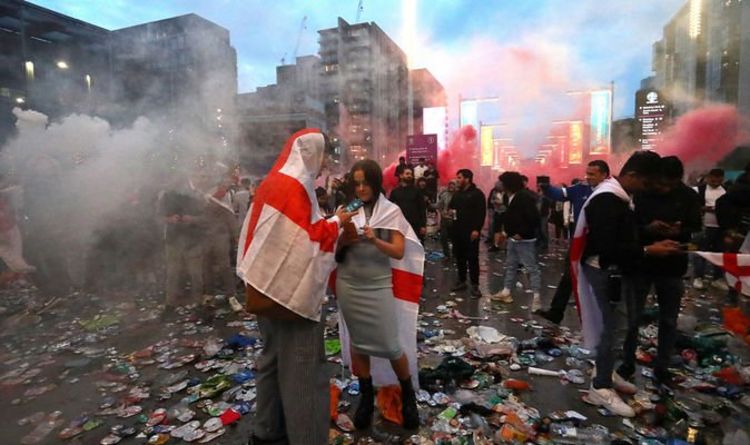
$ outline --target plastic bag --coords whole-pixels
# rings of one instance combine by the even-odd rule
[[[386,420],[399,425],[403,424],[402,406],[401,397],[401,390],[400,386],[394,385],[379,388],[376,399],[376,403],[382,417]]]

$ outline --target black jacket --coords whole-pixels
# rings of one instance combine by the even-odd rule
[[[722,230],[736,230],[742,234],[746,234],[750,228],[750,184],[743,181],[738,182],[716,201],[716,214],[719,225]]]
[[[524,189],[516,193],[509,201],[507,209],[503,215],[503,228],[507,236],[510,238],[516,235],[520,235],[522,239],[531,239],[536,238],[538,229],[541,222],[540,214],[537,205],[536,197],[530,192]]]
[[[639,242],[641,246],[646,246],[665,239],[670,239],[683,243],[690,241],[692,234],[701,231],[702,226],[701,197],[692,189],[682,183],[678,188],[666,194],[646,193],[636,195],[634,199],[636,220],[639,231]],[[656,275],[678,277],[687,273],[688,261],[687,255],[673,255],[665,257],[644,257],[640,270],[645,273]],[[647,226],[652,222],[657,220],[669,223],[681,222],[681,229],[679,235],[668,238],[647,230]]]
[[[643,249],[638,240],[638,229],[634,211],[630,209],[629,204],[621,199],[613,193],[602,193],[590,199],[584,210],[588,228],[587,240],[582,259],[584,263],[588,258],[598,255],[600,268],[605,269],[612,265],[619,266],[623,272],[635,273],[638,262],[643,258]]]
[[[426,205],[423,193],[416,187],[412,185],[406,187],[400,186],[392,190],[389,200],[398,205],[407,220],[418,235],[420,228],[426,227]]]
[[[456,221],[453,225],[454,231],[454,236],[469,236],[473,230],[481,232],[486,216],[486,206],[484,194],[473,183],[466,189],[455,192],[448,208],[456,211]]]

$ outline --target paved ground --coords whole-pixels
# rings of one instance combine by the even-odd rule
[[[18,292],[0,294],[0,304],[9,310],[0,316],[0,428],[3,444],[21,443],[21,439],[33,429],[35,425],[19,425],[18,420],[38,412],[62,411],[65,424],[83,413],[96,414],[106,396],[123,397],[135,382],[154,383],[177,370],[167,371],[151,366],[138,367],[139,377],[134,383],[109,367],[124,356],[162,340],[183,339],[227,338],[240,330],[243,323],[227,324],[238,319],[234,314],[228,313],[204,326],[198,319],[187,316],[178,323],[163,323],[154,317],[158,296],[143,296],[136,299],[110,296],[73,296],[42,312],[39,318],[18,315],[27,300],[47,301],[39,295]],[[502,254],[489,254],[483,251],[481,257],[483,299],[470,299],[467,294],[450,295],[449,289],[455,277],[454,266],[443,260],[428,262],[422,312],[437,314],[437,306],[453,300],[459,313],[474,317],[488,317],[481,321],[423,317],[433,327],[455,331],[446,338],[463,338],[469,326],[476,324],[494,327],[501,333],[514,336],[521,340],[535,336],[539,330],[528,327],[530,294],[519,288],[515,292],[516,302],[512,305],[498,305],[489,301],[488,294],[498,290],[502,277]],[[576,410],[588,417],[588,424],[599,423],[614,430],[623,429],[621,419],[603,416],[580,401],[580,392],[586,385],[563,385],[557,378],[529,376],[520,370],[510,376],[529,381],[534,389],[521,398],[544,414],[560,410]],[[560,275],[564,248],[559,246],[543,257],[543,298],[545,305],[549,302]],[[716,320],[720,304],[717,295],[700,296],[691,289],[685,313],[694,314],[704,321]],[[75,444],[97,444],[108,432],[110,425],[135,423],[135,418],[120,419],[104,417],[104,425],[68,441]],[[244,444],[253,419],[248,415],[213,443]],[[393,440],[406,433],[377,420],[372,430],[365,433],[382,441]],[[96,314],[116,314],[118,323],[111,327],[95,326],[90,330],[82,330],[80,321],[87,322]],[[156,406],[170,407],[178,397],[158,403],[157,390],[152,390],[151,399],[141,402],[146,414]],[[575,333],[578,323],[571,305],[563,323]],[[440,357],[426,352],[420,360],[420,367],[439,363]],[[52,384],[57,386],[36,398],[26,391]],[[57,438],[58,427],[40,443],[50,444],[63,442]],[[545,367],[553,369],[565,368],[563,357]],[[16,372],[39,368],[39,374],[29,372],[17,379]],[[125,392],[113,393],[120,381],[128,386]],[[206,377],[191,366],[186,366],[192,376]],[[331,363],[331,376],[338,375],[340,367]],[[747,356],[747,346],[735,346],[736,351]],[[435,410],[423,410],[424,420],[434,414]],[[120,443],[140,443],[134,439],[126,439]],[[106,319],[99,318],[100,324],[106,325]],[[182,351],[190,349],[183,343]]]

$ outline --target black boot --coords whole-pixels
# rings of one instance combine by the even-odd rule
[[[408,378],[404,380],[400,380],[401,390],[402,405],[403,427],[409,430],[419,428],[420,421],[416,398],[411,378]]]
[[[371,376],[370,378],[359,378],[360,396],[360,400],[353,419],[354,426],[359,430],[367,429],[371,425],[374,409],[374,390]]]

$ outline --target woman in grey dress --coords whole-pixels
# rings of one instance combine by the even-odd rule
[[[362,229],[362,233],[357,235],[354,226],[346,227],[338,246],[336,258],[339,263],[337,270],[336,291],[340,310],[350,334],[353,373],[359,377],[361,396],[353,421],[357,429],[365,429],[370,425],[374,409],[374,391],[370,369],[370,357],[380,357],[390,360],[391,365],[400,382],[402,391],[402,411],[405,429],[418,428],[419,419],[414,390],[412,386],[408,360],[399,342],[395,300],[392,285],[391,258],[402,259],[405,247],[405,236],[398,231],[369,228],[369,221],[378,199],[386,199],[382,194],[382,172],[378,164],[370,159],[356,162],[351,171],[352,186],[357,198],[364,202],[363,209],[367,223]]]

